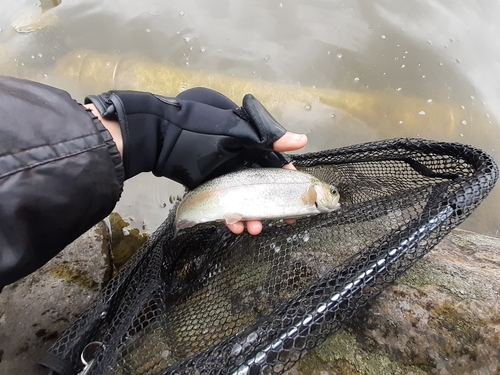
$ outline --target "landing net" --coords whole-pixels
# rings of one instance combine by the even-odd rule
[[[264,223],[264,230],[259,236],[233,235],[222,225],[205,224],[183,231],[173,240],[173,212],[81,316],[57,341],[44,362],[57,375],[75,374],[82,370],[81,353],[89,343],[96,342],[87,374],[235,374],[281,374],[291,367],[308,351],[338,329],[372,298],[409,268],[470,214],[490,192],[498,177],[498,169],[491,157],[478,149],[460,144],[435,142],[417,139],[395,139],[320,152],[292,156],[295,167],[339,187],[342,209],[330,213],[299,219],[294,226],[275,221]]]

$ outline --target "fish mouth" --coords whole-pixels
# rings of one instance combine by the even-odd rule
[[[321,212],[329,212],[334,211],[340,209],[341,205],[339,202],[340,197],[337,192],[337,194],[333,198],[331,203],[325,204],[318,204],[318,202],[314,202],[317,209]]]

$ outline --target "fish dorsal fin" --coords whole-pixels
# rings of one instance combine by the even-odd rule
[[[226,224],[233,224],[241,220],[243,217],[241,214],[233,213],[229,214],[225,214],[224,216],[224,220]]]
[[[308,205],[314,205],[317,199],[317,193],[314,187],[315,186],[310,186],[306,192],[302,195],[302,199],[305,204]]]

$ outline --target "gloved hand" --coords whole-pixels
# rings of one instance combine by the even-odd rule
[[[192,189],[207,180],[245,166],[280,167],[290,162],[284,154],[273,151],[273,143],[284,135],[286,131],[269,113],[256,98],[249,94],[243,98],[243,105],[239,107],[226,97],[216,91],[200,88],[184,91],[176,98],[165,97],[144,92],[128,91],[112,91],[99,95],[85,98],[85,104],[93,103],[104,119],[119,121],[123,139],[123,159],[125,171],[125,178],[130,178],[139,173],[151,171],[156,175],[172,179]]]

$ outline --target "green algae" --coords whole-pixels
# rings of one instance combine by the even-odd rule
[[[51,276],[55,278],[62,279],[84,288],[89,289],[98,287],[99,283],[92,278],[88,272],[81,270],[77,264],[69,262],[56,265],[48,271]]]
[[[148,234],[140,233],[139,229],[131,229],[127,231],[127,234],[124,233],[123,229],[129,226],[130,224],[124,220],[118,213],[114,212],[109,215],[111,230],[111,250],[112,260],[115,268],[119,270],[142,245],[147,240]]]
[[[446,293],[462,300],[477,299],[491,299],[496,293],[491,287],[479,281],[472,278],[458,270],[448,268],[441,263],[429,257],[425,257],[418,262],[411,270],[403,275],[397,280],[396,284],[404,284],[420,290],[425,290],[425,287],[440,288],[446,290]]]
[[[378,351],[368,352],[363,349],[364,344],[360,343],[353,332],[349,328],[344,328],[329,338],[301,360],[298,366],[300,373],[306,375],[316,375],[326,371],[331,375],[336,374],[341,375],[378,375],[382,374],[403,375],[409,374],[418,375],[423,375],[428,372],[423,369],[412,365],[408,365],[399,361],[395,361],[385,354]],[[377,345],[374,341],[366,338],[364,339],[371,341],[368,345],[373,348]]]

